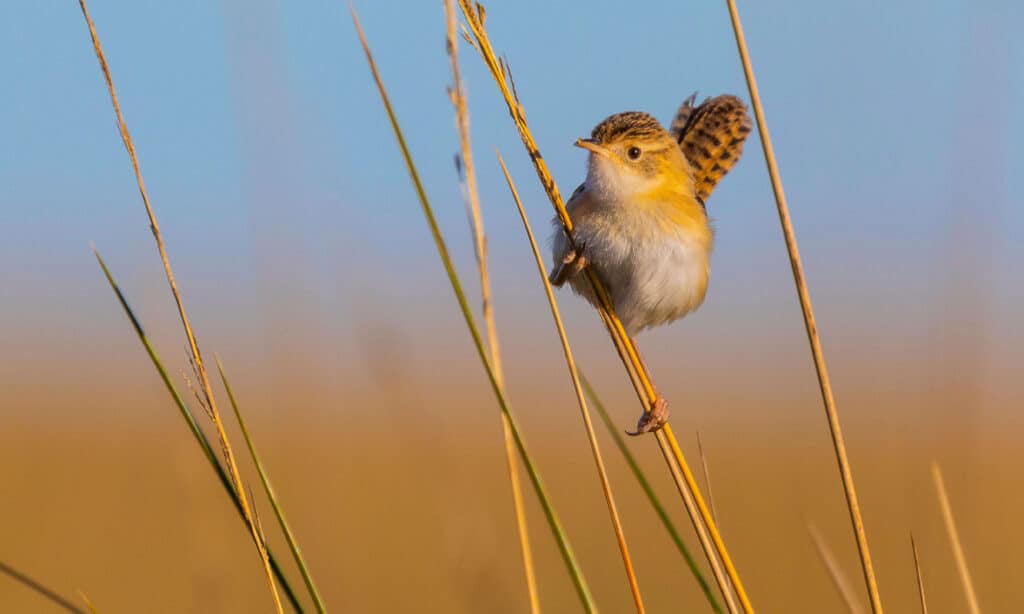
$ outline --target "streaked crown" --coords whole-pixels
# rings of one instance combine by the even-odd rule
[[[607,144],[627,139],[642,140],[653,140],[667,135],[666,131],[656,119],[647,113],[636,111],[630,111],[611,115],[595,127],[591,134],[591,138],[600,143]]]

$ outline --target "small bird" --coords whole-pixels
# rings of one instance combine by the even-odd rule
[[[557,217],[554,221],[552,285],[562,286],[567,280],[574,291],[596,306],[601,305],[583,270],[589,266],[604,285],[628,335],[633,336],[645,329],[675,321],[701,306],[707,290],[714,233],[706,214],[705,200],[739,158],[752,125],[745,104],[734,96],[724,95],[707,99],[695,108],[696,93],[682,103],[668,131],[649,114],[635,111],[614,114],[595,126],[589,138],[576,140],[576,145],[589,151],[587,177],[568,200],[567,210],[573,223],[572,238],[566,235]],[[642,418],[638,433],[658,429],[668,416],[664,402]]]

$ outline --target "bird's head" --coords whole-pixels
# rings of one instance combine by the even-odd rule
[[[678,144],[656,119],[644,112],[625,112],[610,116],[595,127],[589,139],[577,139],[575,145],[590,151],[587,182],[593,189],[611,198],[627,198],[646,193],[659,192],[678,183],[680,188],[692,184],[688,171],[688,166]]]

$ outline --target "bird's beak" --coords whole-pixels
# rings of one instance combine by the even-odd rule
[[[575,142],[575,146],[585,149],[595,154],[611,157],[611,152],[594,139],[586,139],[580,138]]]

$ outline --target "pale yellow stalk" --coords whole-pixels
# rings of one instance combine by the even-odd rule
[[[738,51],[747,83],[779,216],[814,362],[849,512],[855,535],[864,579],[867,586],[873,614],[882,614],[883,610],[852,474],[830,381],[828,374],[800,256],[763,110],[742,27],[734,0],[726,0],[736,40]]]
[[[487,245],[479,200],[469,129],[469,118],[466,100],[459,69],[455,11],[451,0],[445,0],[447,50],[449,55],[453,80],[449,93],[455,112],[460,141],[461,165],[465,183],[465,196],[469,205],[475,252],[480,281],[482,309],[491,362],[498,385],[503,390],[505,385],[498,337],[494,317],[488,268]],[[535,614],[540,613],[540,601],[521,485],[515,443],[508,418],[500,413],[506,462],[511,486],[513,503],[531,612]]]
[[[576,364],[568,341],[554,294],[545,269],[545,265],[515,185],[501,156],[498,153],[498,159],[523,223],[534,256],[563,350],[564,355],[601,483],[602,489],[607,505],[636,609],[640,613],[645,611],[640,591],[607,472],[597,439]]]
[[[963,586],[969,610],[973,614],[980,614],[980,607],[964,552],[947,493],[941,469],[937,463],[932,463],[932,473],[946,530],[950,540],[954,555],[959,577]]]
[[[218,411],[207,373],[169,262],[163,239],[143,181],[134,145],[122,114],[108,65],[95,27],[88,12],[85,0],[79,0],[80,7],[87,24],[94,49],[104,76],[123,142],[129,156],[141,196],[169,285],[179,313],[206,402],[219,437],[230,477],[237,494],[246,521],[261,559],[276,609],[279,613],[283,611],[262,535],[255,521],[254,514],[245,491],[229,441]]]
[[[508,107],[510,114],[542,184],[571,242],[572,221],[569,217],[557,186],[552,177],[525,120],[525,113],[507,74],[507,65],[497,59],[484,26],[485,14],[481,4],[472,4],[467,0],[459,0],[459,4],[473,38],[473,44],[486,64]],[[709,511],[669,426],[665,425],[658,433],[656,439],[699,536],[701,531],[698,525],[705,524],[709,539],[701,541],[706,556],[714,570],[716,557],[720,558],[745,612],[753,611],[737,572],[722,541]],[[599,310],[614,341],[625,349],[620,354],[631,377],[644,410],[649,412],[655,405],[658,396],[642,362],[634,342],[625,332],[616,314],[603,285],[590,268],[584,270],[602,305]],[[729,585],[716,574],[720,589],[729,603]]]

